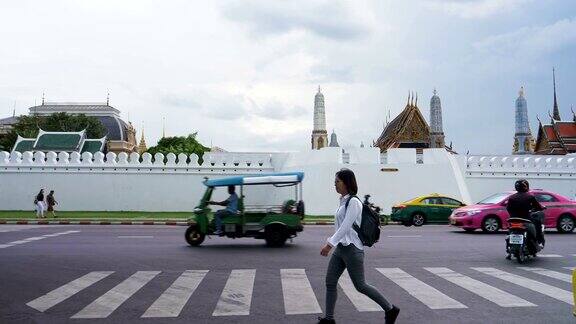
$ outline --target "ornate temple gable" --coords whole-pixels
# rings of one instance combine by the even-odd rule
[[[382,133],[373,145],[379,147],[381,152],[385,152],[388,148],[405,147],[412,147],[425,148],[429,147],[430,141],[430,128],[417,106],[417,101],[413,101],[409,98],[408,102],[404,110],[386,126]]]

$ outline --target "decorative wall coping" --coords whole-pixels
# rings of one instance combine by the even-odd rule
[[[11,152],[0,151],[0,167],[53,167],[94,167],[149,168],[184,168],[207,169],[272,169],[271,154],[263,153],[217,154],[205,153],[201,165],[199,161],[199,157],[195,154],[188,155],[182,153],[177,156],[171,152],[165,156],[161,153],[157,153],[154,157],[150,153],[145,153],[141,156],[137,153],[128,154],[124,152],[117,154],[110,152],[105,155],[99,151],[94,154],[87,152],[80,154],[76,152],[69,153],[65,152],[50,152],[46,153],[40,152]]]
[[[491,170],[495,171],[510,170],[517,170],[524,169],[545,172],[556,170],[562,170],[566,172],[576,172],[576,157],[572,156],[560,156],[538,155],[513,155],[511,156],[468,156],[466,165],[467,171],[478,171]]]

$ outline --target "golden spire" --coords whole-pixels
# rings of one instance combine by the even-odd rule
[[[144,136],[144,126],[142,126],[141,138],[138,147],[138,153],[141,154],[142,154],[147,151],[147,147]]]

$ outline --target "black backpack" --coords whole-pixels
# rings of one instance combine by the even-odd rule
[[[362,203],[361,225],[359,227],[354,221],[353,228],[357,233],[363,245],[370,247],[378,241],[380,236],[380,217],[369,205]],[[355,197],[360,200],[357,196],[351,196],[348,200],[345,205],[346,210],[351,199]]]

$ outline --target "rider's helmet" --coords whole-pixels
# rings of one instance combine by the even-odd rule
[[[515,182],[515,190],[519,192],[528,192],[529,190],[529,185],[528,181],[524,179],[520,179]]]

